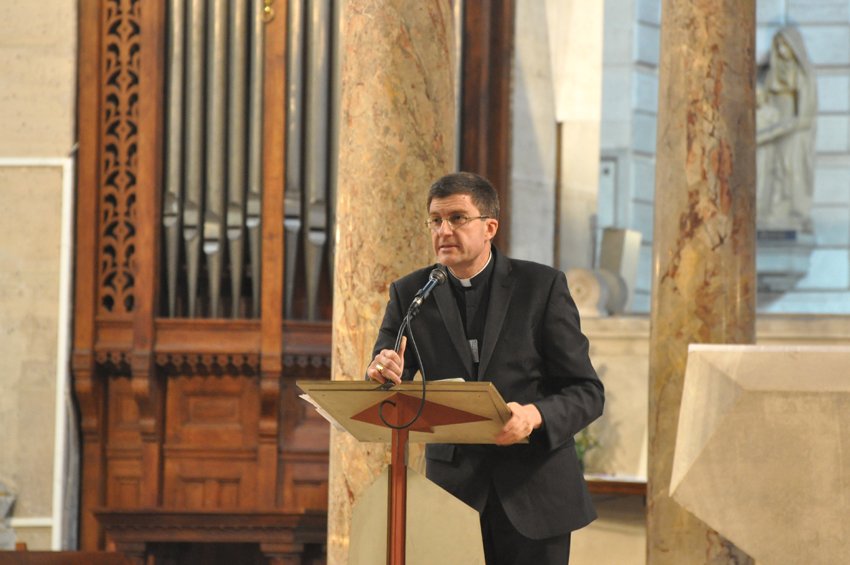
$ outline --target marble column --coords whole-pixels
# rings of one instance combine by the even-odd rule
[[[754,343],[755,333],[755,300],[756,286],[754,252],[755,208],[754,40],[755,30],[755,0],[663,0],[662,17],[653,260],[654,270],[651,323],[647,545],[649,564],[748,563],[749,558],[668,497],[688,343]]]
[[[425,227],[427,191],[433,180],[454,169],[455,89],[454,26],[450,0],[348,0],[343,3],[340,36],[342,49],[337,218],[333,321],[333,380],[362,380],[388,297],[388,285],[394,280],[433,261],[429,233]],[[352,504],[389,461],[386,445],[356,443],[346,432],[331,435],[328,558],[329,565],[347,563]]]

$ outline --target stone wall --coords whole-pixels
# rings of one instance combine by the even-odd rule
[[[816,246],[811,258],[809,271],[794,290],[761,307],[761,311],[772,312],[850,313],[850,202],[850,0],[757,0],[757,58],[762,59],[769,50],[771,40],[776,31],[785,25],[793,25],[800,30],[816,72],[818,95],[815,186],[812,216]]]
[[[606,0],[605,7],[603,54],[602,114],[600,138],[600,181],[597,225],[600,230],[609,227],[625,228],[639,231],[642,235],[637,278],[630,310],[637,312],[648,312],[650,300],[655,170],[656,124],[660,18],[660,0]]]
[[[757,61],[766,55],[775,32],[787,24],[799,27],[817,74],[818,108],[814,205],[812,211],[815,241],[808,272],[792,291],[772,296],[762,293],[758,311],[768,313],[801,313],[850,314],[850,0],[757,0]],[[610,226],[639,230],[643,235],[638,276],[632,312],[648,313],[651,282],[651,254],[653,219],[658,48],[661,0],[605,0],[602,125],[600,148],[601,165],[598,216],[598,228]]]
[[[73,170],[71,153],[74,142],[76,75],[76,4],[58,0],[39,2],[4,2],[0,8],[0,123],[3,129],[0,138],[0,330],[0,428],[0,480],[18,496],[10,520],[18,542],[25,542],[30,549],[50,549],[53,514],[54,446],[57,378],[67,378],[66,367],[59,365],[60,316],[62,285],[68,286],[68,272],[63,273],[60,264],[68,226],[62,222],[63,191],[70,198]]]

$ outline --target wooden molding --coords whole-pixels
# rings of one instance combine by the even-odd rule
[[[511,80],[513,57],[515,7],[514,0],[482,0],[464,3],[462,54],[461,132],[460,169],[480,174],[490,180],[498,193],[501,205],[500,226],[494,242],[501,249],[509,253],[507,244],[510,240],[510,214],[508,197],[510,188],[511,98]]]

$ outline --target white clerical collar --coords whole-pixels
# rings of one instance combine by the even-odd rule
[[[471,287],[472,285],[471,280],[483,272],[487,268],[491,261],[493,255],[491,250],[489,255],[488,260],[482,268],[477,272],[468,278],[460,278],[454,273],[450,267],[448,269],[454,278],[458,280],[462,287]]]

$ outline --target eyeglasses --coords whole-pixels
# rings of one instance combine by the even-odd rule
[[[471,217],[461,214],[452,214],[446,218],[436,217],[431,218],[425,221],[425,225],[430,228],[431,231],[436,232],[440,230],[444,222],[446,222],[452,231],[462,227],[473,220],[484,219],[490,218],[492,216],[484,215],[476,217]]]

